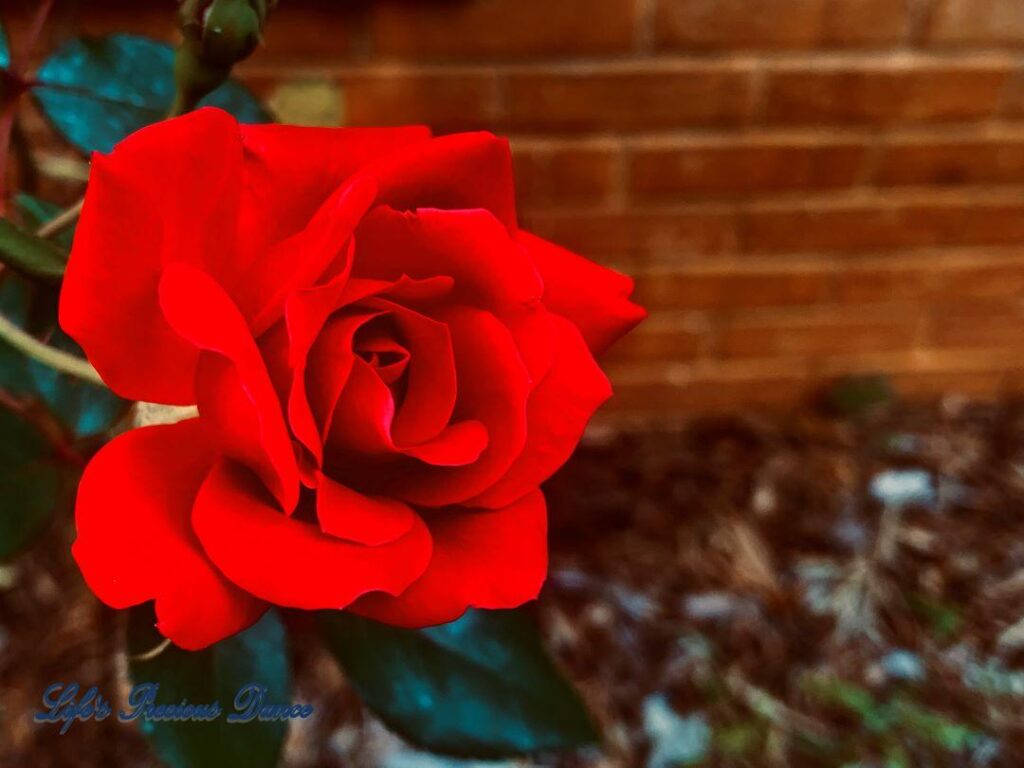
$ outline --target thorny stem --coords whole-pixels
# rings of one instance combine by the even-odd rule
[[[71,375],[101,386],[106,386],[98,373],[87,361],[47,345],[25,332],[5,317],[0,314],[0,338],[27,356],[58,371]]]

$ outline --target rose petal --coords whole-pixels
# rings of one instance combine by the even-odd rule
[[[349,279],[343,275],[323,285],[293,293],[286,301],[286,315],[290,346],[289,354],[293,380],[289,391],[288,408],[289,420],[297,438],[312,453],[318,465],[322,460],[322,443],[329,430],[335,404],[348,378],[348,367],[351,362],[352,336],[363,323],[376,316],[376,312],[361,313],[354,311],[349,317],[360,316],[341,328],[324,329],[329,317],[344,307],[375,295],[399,296],[415,300],[434,300],[448,293],[452,284],[451,279],[442,277],[419,281],[403,278],[395,282],[377,280]],[[309,358],[315,343],[319,349],[318,358],[325,355],[331,365],[324,367]],[[317,374],[307,375],[307,369],[311,364],[318,369]],[[325,333],[333,337],[320,340]]]
[[[492,508],[504,507],[547,480],[570,456],[577,446],[592,415],[612,394],[610,383],[594,359],[578,329],[565,318],[555,317],[553,321],[557,342],[556,358],[551,368],[531,394],[528,405],[528,435],[525,447],[506,474],[490,489],[471,501],[471,505]]]
[[[266,255],[251,267],[236,293],[238,304],[249,321],[255,335],[259,335],[281,317],[287,296],[299,289],[312,287],[331,264],[343,254],[348,254],[347,266],[351,264],[350,239],[357,225],[372,204],[376,194],[376,184],[363,176],[346,182],[325,202],[302,230],[270,248]],[[341,273],[346,276],[349,268],[343,267]]]
[[[487,210],[446,210],[420,209],[415,212],[401,212],[381,205],[371,212],[359,226],[353,275],[392,281],[404,276],[423,279],[443,274],[454,279],[454,300],[501,314],[541,300],[544,287],[536,267],[521,247],[511,239],[499,220]]]
[[[374,319],[380,316],[380,312],[352,310],[354,313],[332,318],[325,326],[309,353],[307,365],[308,374],[306,388],[312,413],[317,424],[318,456],[322,456],[321,446],[330,430],[339,399],[349,380],[352,368],[357,358],[353,347],[356,333]]]
[[[446,510],[433,512],[429,521],[434,543],[433,557],[425,574],[397,598],[375,593],[357,601],[349,610],[384,623],[411,628],[440,624],[455,620],[469,608],[510,609],[536,598],[545,579],[547,570],[547,521],[544,497],[538,490],[507,507],[494,511]]]
[[[169,323],[181,336],[203,351],[196,377],[197,400],[202,418],[211,424],[211,430],[227,454],[251,465],[258,472],[286,512],[294,510],[299,494],[298,470],[295,455],[279,401],[258,348],[241,314],[220,286],[206,274],[192,267],[179,264],[166,268],[159,287],[160,302]]]
[[[121,142],[109,156],[95,155],[85,201],[61,293],[60,322],[63,329],[78,342],[111,389],[128,399],[181,405],[194,403],[194,374],[198,351],[169,328],[156,299],[163,266],[180,261],[202,266],[229,285],[236,270],[244,267],[237,255],[234,238],[240,191],[242,159],[237,123],[224,112],[206,109],[143,129]]]
[[[391,427],[395,412],[395,404],[391,391],[380,379],[367,362],[353,355],[345,388],[339,398],[330,423],[330,432],[325,441],[333,450],[355,454],[362,458],[369,457],[384,457],[394,454],[395,447],[391,437]]]
[[[400,210],[432,208],[449,210],[468,209],[484,209],[490,211],[512,233],[517,227],[513,170],[508,141],[485,132],[454,134],[408,145],[366,166],[363,172],[377,179],[380,186],[380,201]]]
[[[368,496],[357,492],[346,486],[318,473],[317,516],[322,530],[332,536],[368,546],[379,546],[393,542],[409,532],[417,520],[417,515],[407,504],[386,497]]]
[[[490,313],[466,307],[447,307],[437,312],[437,319],[447,324],[452,336],[459,387],[459,396],[453,419],[457,421],[480,421],[489,437],[488,447],[475,462],[467,466],[447,469],[423,466],[402,467],[401,475],[393,480],[394,494],[419,506],[440,507],[461,503],[481,493],[496,482],[509,468],[525,446],[527,429],[526,410],[532,384],[515,342],[507,328]]]
[[[367,362],[353,355],[348,381],[330,421],[330,432],[325,441],[334,455],[334,461],[353,461],[365,466],[367,459],[393,460],[404,455],[442,466],[462,466],[475,462],[488,443],[486,431],[479,422],[471,421],[450,426],[433,438],[419,445],[397,445],[392,436],[392,426],[395,414],[395,403],[391,391]]]
[[[431,538],[426,526],[417,515],[408,533],[393,542],[373,547],[350,543],[321,532],[317,526],[281,514],[263,492],[257,478],[239,465],[223,460],[217,463],[200,490],[193,509],[192,524],[208,556],[227,577],[251,593],[276,605],[311,610],[343,608],[362,595],[375,590],[398,595],[422,574],[430,560]]]
[[[428,143],[430,129],[420,126],[393,128],[325,128],[262,124],[241,126],[240,131],[245,153],[247,184],[239,235],[243,244],[257,254],[268,244],[277,242],[303,229],[310,218],[339,185],[364,166],[414,143]]]
[[[475,420],[468,420],[449,425],[437,436],[419,445],[399,448],[402,453],[429,465],[439,467],[462,467],[472,464],[478,460],[489,444],[489,435],[483,423]]]
[[[142,428],[123,434],[106,445],[90,462],[80,483],[76,508],[77,539],[71,551],[91,589],[105,604],[120,610],[155,599],[159,631],[182,648],[196,651],[244,629],[261,617],[267,606],[228,581],[209,561],[191,529],[190,518],[194,499],[216,456],[197,419],[175,424]]]
[[[646,310],[628,300],[634,288],[631,278],[596,264],[560,247],[526,232],[518,232],[517,239],[526,249],[540,271],[545,285],[544,302],[549,309],[567,318],[579,328],[594,354],[600,354],[627,333],[647,316]]]
[[[458,386],[451,336],[447,326],[421,313],[387,300],[373,298],[366,305],[390,314],[410,354],[407,376],[406,393],[395,417],[391,433],[395,443],[401,445],[414,445],[423,443],[437,436],[449,424],[456,403]]]

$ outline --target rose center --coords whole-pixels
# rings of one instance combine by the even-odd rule
[[[383,316],[370,322],[357,333],[354,342],[354,352],[376,370],[382,381],[390,386],[398,382],[405,373],[410,361],[410,354],[398,329],[389,316]]]

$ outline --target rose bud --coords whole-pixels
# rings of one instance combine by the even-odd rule
[[[259,44],[270,7],[267,0],[184,0],[179,9],[179,22],[184,38],[178,50],[175,63],[175,74],[180,102],[173,112],[178,113],[192,109],[198,101],[225,82],[235,64],[247,58]]]

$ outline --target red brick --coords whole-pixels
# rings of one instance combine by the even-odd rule
[[[664,64],[590,67],[586,69],[517,72],[509,75],[507,83],[508,125],[520,131],[655,130],[689,126],[738,125],[748,120],[751,101],[752,69],[749,64]]]
[[[612,196],[616,181],[616,172],[619,151],[616,144],[609,142],[546,142],[512,141],[517,194],[521,207],[605,202]]]
[[[643,377],[629,373],[621,378],[613,368],[611,374],[616,393],[604,410],[609,414],[680,414],[735,409],[738,405],[774,408],[790,406],[807,396],[808,382],[798,361],[779,361],[766,364],[730,361],[721,363],[709,361],[693,365],[674,365],[652,370]]]
[[[971,303],[989,306],[994,302],[1015,300],[1024,293],[1024,252],[1019,248],[1008,248],[1002,253],[993,253],[990,247],[976,252],[971,250],[925,251],[909,254],[858,258],[836,266],[836,300],[848,304],[896,301],[930,302],[938,306],[949,307],[959,303]]]
[[[344,8],[344,4],[280,3],[267,24],[264,43],[252,57],[257,63],[286,62],[301,64],[312,63],[319,65],[329,62],[348,59],[352,55],[354,46],[353,35],[358,25],[351,9]]]
[[[109,3],[90,3],[88,8],[78,8],[68,22],[75,26],[76,32],[86,35],[100,35],[109,34],[113,31],[142,35],[170,42],[178,39],[178,27],[175,13],[162,3],[146,4],[148,7],[133,2],[129,10],[128,4]],[[48,25],[50,33],[58,33],[61,24]]]
[[[907,24],[908,0],[843,0],[839,3],[828,0],[660,0],[656,16],[656,40],[661,47],[692,49],[798,49],[837,46],[869,46],[894,44],[902,40]]]
[[[357,126],[425,124],[440,132],[450,132],[475,129],[489,129],[494,127],[497,101],[495,78],[490,74],[426,73],[387,69],[346,74],[342,79],[347,124]]]
[[[684,413],[751,406],[790,407],[830,376],[886,370],[903,393],[919,397],[950,389],[986,395],[1024,388],[1024,131],[1012,120],[1024,116],[1024,80],[1016,50],[1024,39],[1022,0],[926,0],[913,31],[919,50],[905,49],[907,0],[570,0],[541,7],[538,0],[345,3],[280,3],[263,46],[239,72],[263,93],[301,81],[339,82],[351,125],[425,122],[442,131],[482,128],[512,129],[523,225],[600,261],[635,273],[638,299],[654,311],[650,320],[612,351],[608,359],[618,391],[610,414]],[[82,4],[70,26],[56,21],[48,29],[47,47],[68,33],[128,31],[174,40],[172,0],[159,10],[123,0]],[[41,158],[58,152],[52,133],[27,109],[23,123]],[[41,189],[58,197],[70,191],[44,177]],[[634,42],[653,44],[657,53],[633,56]],[[638,29],[639,10],[650,11],[651,28]]]
[[[855,313],[848,310],[795,310],[778,317],[763,319],[738,319],[726,323],[719,337],[719,353],[726,358],[826,357],[835,353],[850,354],[901,350],[913,347],[922,329],[923,312],[903,306],[875,306]]]
[[[927,264],[914,263],[906,264],[902,260],[889,257],[882,263],[859,265],[846,269],[838,269],[835,281],[837,302],[847,304],[923,299],[934,290],[935,270]]]
[[[933,373],[947,372],[954,373],[1003,371],[1009,368],[1004,362],[992,358],[989,350],[947,350],[922,348],[913,350],[893,352],[869,353],[845,357],[837,356],[820,366],[820,373],[831,376],[852,373],[863,373],[877,371],[886,371],[896,375],[914,371]]]
[[[940,46],[957,45],[981,45],[1018,44],[1024,41],[1024,5],[1018,0],[939,0],[938,9],[932,14],[932,22],[927,36],[930,43]]]
[[[866,145],[861,141],[782,136],[774,138],[713,139],[684,142],[654,142],[638,146],[632,153],[629,175],[631,193],[640,201],[662,201],[676,198],[722,196],[742,196],[756,193],[849,187],[856,182],[866,153]]]
[[[949,306],[943,305],[932,320],[930,344],[937,347],[988,349],[997,348],[1024,351],[1024,313],[1019,306],[1008,306],[1002,303],[990,304],[969,304],[957,303]]]
[[[934,400],[944,395],[951,394],[976,398],[996,399],[1005,397],[1007,393],[1007,382],[1014,372],[1014,367],[1008,366],[1006,370],[980,371],[963,371],[954,369],[936,370],[911,370],[890,374],[888,378],[894,389],[901,397],[919,400]],[[992,353],[996,357],[1002,357],[1000,350]],[[1017,386],[1016,391],[1020,391],[1021,387]]]
[[[605,213],[597,211],[557,212],[543,210],[522,212],[524,227],[536,233],[590,258],[609,263],[614,263],[629,259],[677,261],[688,257],[729,252],[735,249],[735,215],[729,210],[707,208],[675,213]]]
[[[635,36],[636,0],[560,0],[556,3],[539,0],[473,0],[468,2],[412,3],[389,1],[375,3],[372,25],[374,49],[377,56],[428,59],[457,59],[499,57],[536,57],[556,55],[587,55],[626,52],[632,48]]]
[[[1024,193],[1015,193],[1009,196],[968,200],[958,197],[880,198],[863,202],[855,200],[788,206],[775,205],[751,208],[741,219],[741,249],[753,253],[783,252],[788,253],[858,251],[941,246],[1018,244],[1024,242]]]
[[[983,264],[967,265],[959,269],[944,270],[938,274],[935,294],[936,306],[954,308],[958,306],[977,304],[992,306],[1000,302],[1014,303],[1019,302],[1024,295],[1024,252],[1013,261],[993,264]]]
[[[756,307],[776,307],[818,304],[829,300],[831,282],[827,270],[816,269],[813,265],[782,267],[768,265],[740,266],[717,266],[651,270],[636,274],[635,300],[649,309],[682,309],[723,310]]]
[[[930,60],[896,61],[805,66],[781,66],[768,73],[765,118],[773,124],[847,123],[858,124],[917,123],[967,120],[990,117],[999,105],[1002,92],[1015,65],[1011,57],[993,56],[947,62]]]
[[[877,170],[877,183],[883,185],[1009,184],[1024,183],[1024,131],[1015,135],[941,140],[929,139],[892,140],[883,147]]]
[[[602,364],[610,365],[664,361],[670,360],[682,362],[695,360],[705,352],[710,340],[710,328],[707,319],[702,315],[678,317],[678,313],[651,316],[602,358]]]
[[[852,374],[885,373],[900,396],[912,398],[933,397],[944,392],[986,397],[1001,394],[1009,376],[1021,367],[1012,359],[1007,359],[1005,350],[922,349],[901,352],[864,354],[847,357],[834,357],[827,360],[816,370],[817,375],[828,378]]]

